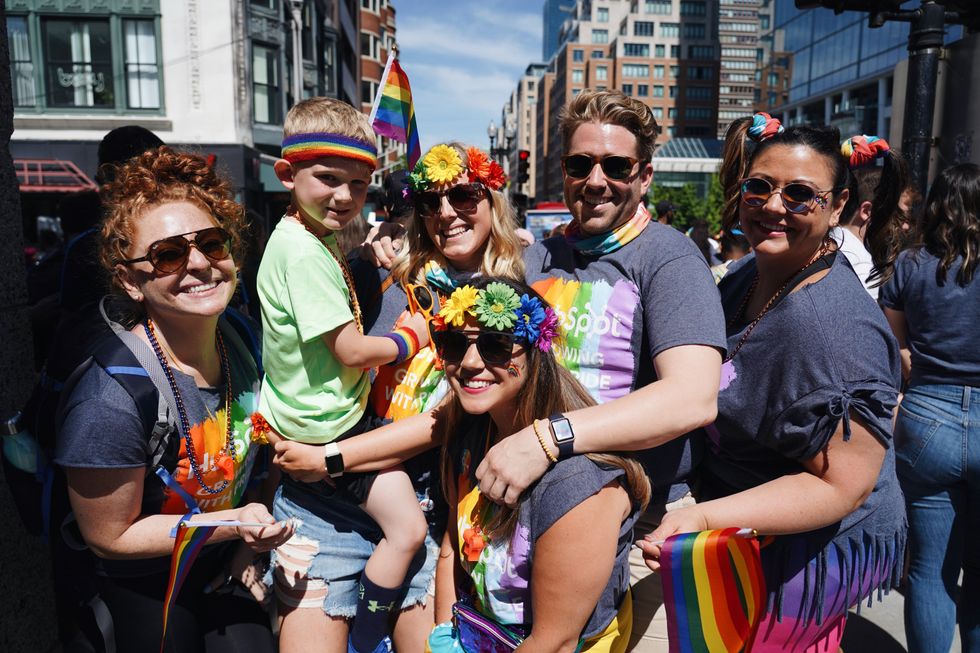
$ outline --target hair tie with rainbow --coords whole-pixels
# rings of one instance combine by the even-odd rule
[[[779,119],[773,117],[769,114],[765,112],[758,112],[752,116],[752,123],[747,132],[749,137],[756,142],[761,142],[778,134],[783,132],[784,128]]]
[[[884,157],[890,152],[889,144],[883,139],[876,136],[857,135],[845,140],[841,145],[841,153],[848,159],[849,167],[855,169],[873,163],[876,159]]]
[[[281,155],[287,162],[293,163],[333,156],[347,158],[365,163],[371,167],[373,171],[377,166],[377,151],[374,144],[358,139],[336,133],[320,132],[310,132],[291,135],[283,139]]]

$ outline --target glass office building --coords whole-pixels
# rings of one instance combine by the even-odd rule
[[[827,9],[797,10],[793,0],[774,0],[771,40],[771,56],[783,59],[789,67],[786,93],[779,96],[780,104],[769,104],[768,108],[788,124],[834,124],[844,133],[888,134],[890,129],[892,84],[895,65],[907,57],[909,23],[888,22],[881,28],[869,28],[867,13],[850,11],[837,15]],[[952,26],[947,28],[946,43],[961,39],[962,27]]]

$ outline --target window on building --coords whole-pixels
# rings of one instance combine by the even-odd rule
[[[681,0],[680,7],[680,12],[681,16],[707,16],[707,10],[706,3],[702,1],[690,0]]]
[[[573,62],[580,62],[584,61],[584,51],[580,49],[574,49],[572,55],[573,53]]]
[[[649,44],[628,43],[624,43],[624,56],[649,58]]]
[[[636,21],[634,24],[634,36],[654,36],[655,23],[651,21]]]
[[[639,78],[645,78],[649,77],[650,71],[649,65],[645,64],[622,64],[622,73],[624,77]]]
[[[702,23],[683,23],[683,34],[684,38],[697,39],[703,39],[706,35],[706,26]]]
[[[638,84],[637,87],[637,97],[649,97],[649,85],[645,84]]]
[[[607,90],[607,86],[605,85],[597,85],[596,84],[595,89],[600,91]]]
[[[628,96],[633,96],[633,85],[630,83],[625,83],[621,85],[621,89],[624,94]]]
[[[644,9],[646,14],[651,14],[668,15],[672,13],[672,4],[671,0],[645,0],[645,4]]]
[[[688,99],[703,100],[710,100],[713,96],[712,88],[704,86],[688,86],[685,90],[685,94]]]
[[[128,108],[157,109],[161,106],[160,97],[159,70],[157,56],[157,44],[153,20],[123,20],[125,59],[124,63],[127,89],[126,95]]]
[[[661,98],[664,97],[664,86],[660,85],[653,85],[653,97]]]
[[[377,92],[377,83],[369,80],[361,80],[361,102],[364,103],[373,102],[374,99]]]
[[[672,125],[667,127],[667,133],[668,137],[673,138],[675,135],[676,131],[676,127]]]
[[[596,21],[603,23],[609,22],[609,12],[608,8],[604,7],[597,7],[596,12]]]
[[[779,79],[778,74],[773,72],[770,72],[767,77],[767,81],[769,86],[775,87],[778,83]]]
[[[680,45],[670,45],[670,57],[676,59],[680,58]]]
[[[572,95],[573,97],[578,95],[581,93],[582,89],[580,88],[576,88],[572,89]]]
[[[361,32],[360,37],[361,55],[375,60],[380,60],[380,42],[377,36],[368,32]]]
[[[361,8],[371,11],[375,13],[379,13],[378,0],[361,0]]]
[[[592,44],[603,44],[608,43],[608,30],[602,29],[592,29]]]
[[[590,58],[593,59],[601,59],[606,57],[605,51],[601,50],[593,50],[591,53]]]
[[[670,71],[670,77],[675,78],[679,77],[680,67],[677,65],[672,65],[669,67]]]
[[[707,107],[687,107],[685,110],[685,118],[691,120],[710,120],[711,118],[712,109]]]
[[[275,11],[278,7],[278,0],[251,0],[251,5]]]
[[[714,46],[688,46],[688,59],[698,59],[709,60],[714,59]]]
[[[661,36],[666,37],[676,37],[680,35],[680,23],[665,23],[661,23]]]
[[[14,106],[28,107],[33,106],[37,103],[34,75],[34,65],[32,61],[26,17],[7,16],[7,34],[9,46],[10,68]]]
[[[605,66],[597,66],[595,70],[595,79],[598,81],[608,81],[608,68]]]
[[[709,80],[713,78],[713,69],[709,66],[689,66],[687,69],[687,75],[688,79],[703,80]]]
[[[677,109],[675,108],[669,108],[668,111],[668,118],[671,119],[676,119],[677,117]]]
[[[572,83],[578,84],[582,84],[584,81],[584,75],[583,70],[579,69],[572,69]]]
[[[114,79],[112,68],[112,53],[109,20],[65,19],[45,19],[42,23],[42,37],[45,62],[45,74],[47,90],[47,105],[59,107],[89,107],[110,108],[115,106]]]
[[[662,121],[664,113],[663,108],[659,107],[653,107],[652,111],[654,118],[658,121]]]
[[[256,123],[273,124],[279,124],[279,90],[278,50],[258,44],[253,44],[253,93],[254,119]]]
[[[669,88],[669,97],[674,98],[676,98],[678,93],[678,87],[672,84]]]
[[[660,58],[665,58],[665,44],[655,44],[655,57]]]
[[[664,77],[665,69],[663,65],[654,65],[654,79],[663,79]]]

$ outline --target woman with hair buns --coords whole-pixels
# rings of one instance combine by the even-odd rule
[[[101,260],[128,315],[121,322],[119,339],[133,350],[148,374],[160,373],[169,385],[168,404],[176,406],[178,429],[171,432],[159,463],[152,444],[156,429],[148,433],[135,399],[108,367],[93,363],[80,377],[63,406],[55,462],[66,470],[69,499],[82,536],[98,560],[98,595],[109,614],[98,620],[103,640],[97,650],[150,651],[161,647],[163,609],[174,542],[172,531],[182,519],[234,520],[245,524],[217,528],[191,568],[170,612],[164,644],[168,651],[275,651],[268,615],[256,599],[262,598],[261,570],[252,565],[257,553],[269,551],[292,537],[293,525],[275,522],[266,505],[251,497],[250,481],[259,449],[251,443],[246,418],[254,409],[260,381],[255,360],[235,328],[222,316],[236,289],[237,262],[242,259],[243,208],[233,200],[231,186],[200,158],[163,147],[147,152],[121,166],[103,190],[104,205],[110,208],[102,226]]]
[[[895,475],[891,420],[899,388],[898,348],[879,309],[869,297],[829,236],[847,202],[847,163],[840,152],[838,131],[827,128],[793,127],[786,130],[769,116],[759,114],[732,125],[726,141],[726,231],[738,225],[755,253],[737,262],[719,285],[727,322],[728,352],[722,370],[717,422],[705,429],[709,445],[700,472],[695,505],[667,513],[660,527],[641,544],[651,568],[659,568],[660,547],[652,542],[679,533],[731,527],[752,527],[769,538],[761,553],[768,592],[767,610],[748,651],[837,651],[849,607],[898,582],[904,557],[906,529],[902,499]]]
[[[944,170],[934,182],[926,203],[922,243],[898,255],[892,277],[881,287],[881,303],[902,349],[903,371],[909,383],[897,416],[895,435],[898,472],[908,511],[910,530],[910,562],[905,605],[905,627],[910,652],[949,652],[958,617],[963,652],[980,652],[980,548],[975,539],[980,530],[980,340],[976,326],[980,318],[980,276],[976,275],[980,251],[980,166],[962,163]],[[961,589],[956,588],[961,568],[964,575]]]

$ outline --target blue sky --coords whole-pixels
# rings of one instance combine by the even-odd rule
[[[491,119],[499,125],[501,109],[529,63],[540,60],[542,43],[542,2],[538,0],[393,0],[396,11],[396,36],[400,51],[400,62],[410,80],[423,152],[433,145],[450,140],[459,140],[485,149],[489,147],[486,129]]]

